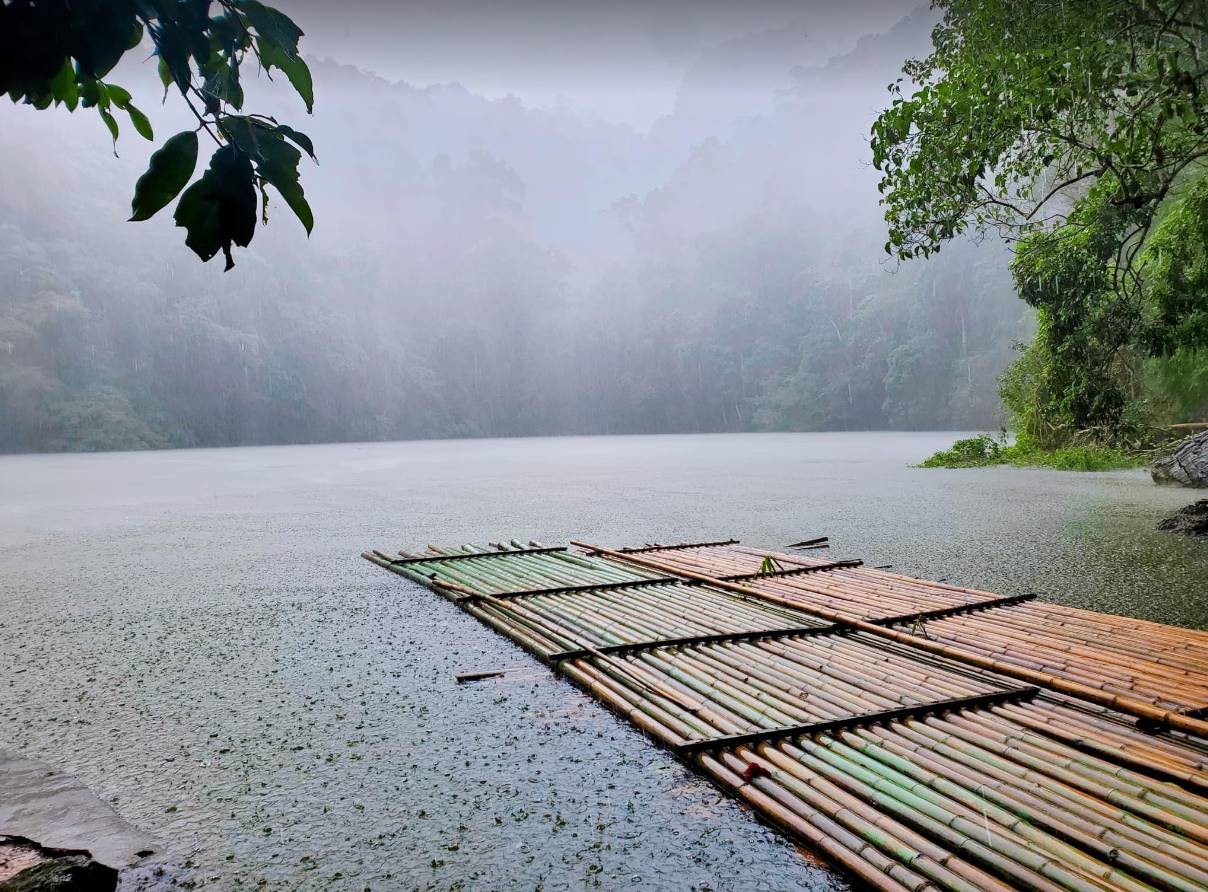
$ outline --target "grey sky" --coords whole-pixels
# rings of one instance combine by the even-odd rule
[[[515,0],[492,3],[481,0],[360,0],[333,4],[330,0],[279,0],[278,5],[295,17],[307,33],[303,48],[312,55],[326,56],[417,85],[455,81],[488,97],[514,94],[533,104],[546,105],[562,97],[612,119],[644,126],[673,108],[676,90],[686,72],[704,51],[748,35],[791,28],[810,37],[812,55],[841,52],[863,34],[885,31],[918,4],[907,0],[852,0],[842,3],[813,0],[748,0],[739,3],[714,0],[614,0],[597,3]]]

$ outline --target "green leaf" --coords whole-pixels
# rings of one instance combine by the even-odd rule
[[[144,30],[141,22],[136,19],[131,33],[130,40],[127,46],[127,51],[136,48],[141,42],[144,34]]]
[[[125,109],[136,131],[142,136],[150,142],[154,139],[153,129],[148,119],[144,113],[130,102]]]
[[[174,78],[172,72],[164,58],[160,55],[157,66],[159,77],[164,88],[164,93],[163,100],[166,101],[169,89],[174,82]]]
[[[105,87],[106,92],[113,104],[120,109],[126,109],[131,100],[131,95],[128,91],[116,84],[106,84]]]
[[[291,84],[305,103],[308,114],[313,112],[314,101],[312,76],[306,63],[299,57],[289,55],[276,45],[260,39],[257,43],[260,58],[266,69],[276,68],[285,73]]]
[[[192,176],[196,165],[198,150],[198,139],[195,131],[184,131],[173,136],[151,156],[148,169],[137,182],[132,203],[132,221],[140,221],[148,219],[169,203],[184,187]]]
[[[79,93],[83,107],[88,108],[96,106],[106,107],[110,101],[102,83],[85,75],[79,83]]]
[[[116,120],[110,112],[105,107],[98,107],[98,111],[103,121],[110,132],[115,147],[119,134],[119,128]]]
[[[305,198],[304,191],[299,181],[298,165],[301,159],[301,154],[297,149],[280,139],[262,141],[260,149],[260,160],[257,166],[257,173],[277,190],[301,222],[309,235],[313,228],[313,214],[309,205]]]
[[[298,41],[304,33],[289,17],[279,11],[256,0],[236,0],[236,5],[246,16],[252,27],[262,39],[273,43],[291,55],[296,55]]]
[[[77,106],[79,98],[79,89],[76,80],[75,70],[70,58],[65,58],[63,65],[50,83],[51,93],[55,102],[64,104],[73,112]]]
[[[186,229],[186,244],[204,261],[209,261],[221,248],[226,258],[226,271],[234,266],[231,245],[246,246],[253,238],[257,216],[257,201],[252,165],[247,155],[233,146],[227,145],[216,150],[205,174],[182,194],[174,215],[176,225]]]

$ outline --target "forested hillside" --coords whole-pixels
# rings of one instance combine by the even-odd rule
[[[230,273],[196,262],[165,216],[128,224],[130,189],[147,162],[144,147],[124,138],[113,158],[107,133],[90,118],[4,107],[0,119],[0,450],[112,449],[433,437],[642,432],[987,427],[999,422],[995,379],[1030,332],[1029,311],[1013,294],[1004,245],[960,242],[925,263],[887,267],[875,172],[868,167],[868,129],[903,58],[926,49],[930,21],[918,18],[830,60],[804,40],[796,67],[768,74],[765,105],[745,116],[723,102],[710,123],[696,82],[677,110],[646,134],[565,108],[533,109],[514,99],[488,101],[459,87],[394,84],[345,66],[314,61],[316,113],[309,121],[284,91],[262,86],[313,137],[321,164],[302,177],[318,222],[309,242],[284,206],[270,207],[270,223]],[[174,133],[173,110],[143,97],[160,134]],[[136,71],[124,83],[154,81],[154,72]],[[768,34],[781,54],[785,35]]]

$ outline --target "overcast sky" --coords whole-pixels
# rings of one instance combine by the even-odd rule
[[[745,0],[608,0],[602,3],[571,0],[402,0],[347,0],[278,0],[279,7],[293,15],[307,34],[302,46],[307,53],[357,65],[391,79],[419,85],[456,82],[487,96],[517,95],[531,104],[546,105],[563,96],[606,117],[644,127],[671,110],[681,78],[703,51],[740,37],[792,27],[809,32],[818,46],[842,53],[862,34],[883,32],[918,5],[917,0]]]

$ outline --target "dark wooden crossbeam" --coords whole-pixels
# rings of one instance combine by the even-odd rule
[[[927,621],[978,612],[983,610],[1014,605],[1034,600],[1037,596],[1033,593],[991,599],[927,611],[923,611],[884,618],[876,618],[868,620],[878,625],[887,626]]]
[[[740,582],[764,579],[772,579],[807,574],[835,569],[862,566],[863,562],[859,560],[844,560],[810,566],[796,567],[782,570],[725,576],[718,578],[728,582]]]
[[[828,542],[829,536],[822,536],[816,538],[805,540],[791,544],[786,547],[791,548],[809,549],[821,547],[825,547]]]
[[[683,755],[712,751],[723,748],[754,744],[821,733],[829,733],[896,720],[903,720],[963,709],[984,707],[1033,699],[1040,689],[1033,687],[1019,687],[998,690],[968,697],[956,698],[849,716],[820,722],[775,728],[686,742],[675,747],[677,753]]]
[[[656,585],[675,584],[681,581],[678,577],[657,577],[617,582],[579,585],[539,589],[510,591],[490,594],[489,597],[495,599],[508,599],[533,596],[572,594],[628,589]],[[483,599],[481,595],[465,595],[454,599],[458,603]]]
[[[629,548],[616,549],[622,553],[631,554],[646,553],[650,552],[680,550],[710,547],[720,547],[730,545],[739,544],[739,540],[735,539],[692,543],[682,543],[670,545],[657,545]]]
[[[389,563],[393,566],[465,560],[505,556],[543,554],[568,551],[566,547],[544,547],[542,548],[533,548],[519,549],[449,555],[435,555],[424,557],[392,559]]]
[[[840,634],[852,630],[846,624],[832,623],[823,625],[756,630],[662,639],[657,639],[591,648],[574,649],[554,653],[545,658],[548,662],[555,663],[594,656],[601,654],[618,655],[668,647],[703,645],[741,641],[764,640],[788,637]]]

